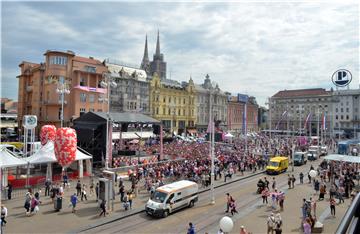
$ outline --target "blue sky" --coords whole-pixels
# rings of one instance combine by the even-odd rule
[[[191,75],[196,83],[201,83],[207,73],[224,90],[233,93],[244,93],[255,96],[260,104],[264,104],[266,98],[283,89],[292,89],[321,87],[329,89],[332,85],[331,74],[339,68],[349,69],[353,75],[352,88],[359,88],[359,6],[357,1],[320,1],[262,2],[218,3],[201,2],[153,3],[155,2],[139,2],[2,2],[1,18],[2,22],[1,73],[1,96],[17,99],[17,76],[19,72],[18,64],[22,61],[43,62],[45,50],[71,50],[80,56],[92,56],[100,60],[110,57],[129,63],[140,65],[143,53],[145,34],[148,34],[150,59],[155,51],[156,33],[160,29],[161,48],[168,66],[168,77],[181,81],[188,80]]]

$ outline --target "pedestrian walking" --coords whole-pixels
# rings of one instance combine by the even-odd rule
[[[89,191],[89,195],[92,196],[94,194],[94,190],[95,184],[94,183],[94,179],[91,179],[89,189],[90,187]]]
[[[229,212],[230,206],[231,201],[234,200],[230,194],[228,193],[226,193],[226,197],[227,201],[225,202],[227,202],[226,209],[225,213]]]
[[[301,171],[299,175],[300,183],[301,184],[303,184],[303,181],[304,175]]]
[[[344,191],[344,187],[342,186],[340,186],[338,192],[339,205],[341,202],[344,203],[344,198],[343,197]]]
[[[119,189],[120,197],[120,202],[123,202],[125,191],[124,185],[121,185]]]
[[[334,218],[335,216],[335,212],[336,212],[335,208],[336,202],[334,198],[332,198],[334,197],[330,198],[330,206],[331,214]]]
[[[189,225],[189,227],[187,231],[187,234],[195,234],[196,232],[195,233],[195,228],[193,224],[190,222]]]
[[[294,187],[294,186],[296,179],[294,175],[292,175],[291,180],[291,184],[293,189]]]
[[[320,187],[319,201],[320,200],[324,200],[324,196],[326,192],[326,185],[324,184],[323,183]]]
[[[304,221],[303,226],[304,234],[311,234],[311,223],[310,218],[306,218]]]
[[[12,194],[13,188],[11,183],[9,183],[7,187],[8,191],[7,193],[8,197],[8,200],[11,200],[12,196]]]
[[[103,213],[104,217],[106,216],[106,200],[102,200],[101,205],[100,203],[101,212],[99,216],[100,217],[101,217]]]
[[[1,226],[5,226],[7,222],[5,219],[7,217],[8,213],[8,212],[7,208],[3,205],[1,205]]]
[[[288,176],[288,188],[291,189],[292,178],[290,177],[290,173]]]
[[[84,197],[87,202],[87,197],[86,186],[84,183],[82,187],[81,198],[81,200],[82,202]]]
[[[64,173],[63,176],[63,187],[68,186],[69,185],[68,181],[68,177],[66,173]]]
[[[129,208],[132,209],[132,205],[134,196],[132,192],[128,192],[128,196]]]
[[[77,195],[78,196],[82,195],[81,194],[81,190],[82,186],[81,185],[80,180],[78,180],[76,185]]]
[[[273,177],[272,186],[272,190],[275,190],[276,186],[276,182],[275,177]]]
[[[27,216],[28,215],[30,211],[31,204],[32,194],[31,196],[30,192],[27,192],[25,196],[25,200],[24,207],[26,211]]]
[[[234,213],[238,213],[238,211],[236,209],[236,205],[235,200],[233,200],[231,201],[229,206],[232,217],[234,214]]]
[[[45,182],[45,196],[50,196],[50,193],[51,183],[50,179],[47,179]]]
[[[78,198],[75,192],[71,197],[70,200],[72,208],[72,213],[75,213],[76,211],[76,206],[78,202]]]
[[[284,192],[282,192],[280,191],[277,197],[279,203],[280,211],[283,211],[284,209],[284,204],[285,196]]]
[[[272,234],[274,233],[275,221],[276,221],[273,213],[271,213],[268,218],[267,221],[267,234]]]
[[[265,188],[261,193],[262,198],[263,200],[263,204],[266,204],[264,203],[268,204],[268,199],[267,199],[269,195],[269,192],[267,188]]]

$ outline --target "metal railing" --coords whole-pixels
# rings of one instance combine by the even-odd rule
[[[360,193],[358,193],[352,202],[346,213],[340,223],[336,232],[336,234],[342,234],[351,233],[349,234],[356,233],[360,233]]]

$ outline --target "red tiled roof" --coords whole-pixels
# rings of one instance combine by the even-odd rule
[[[291,97],[310,96],[315,96],[328,95],[332,92],[326,90],[322,88],[315,88],[313,89],[308,89],[290,90],[286,90],[280,91],[274,95],[272,96],[276,98]]]
[[[92,64],[97,65],[102,65],[102,62],[98,60],[94,59],[87,58],[85,57],[76,56],[72,59],[75,61],[78,61],[79,62]]]

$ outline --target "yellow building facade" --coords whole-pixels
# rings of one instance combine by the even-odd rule
[[[150,83],[150,108],[152,117],[161,121],[163,125],[163,129],[168,132],[173,132],[177,134],[180,134],[192,131],[195,127],[196,115],[196,93],[194,83],[191,77],[189,82],[180,83],[174,80],[162,79],[155,73]]]

